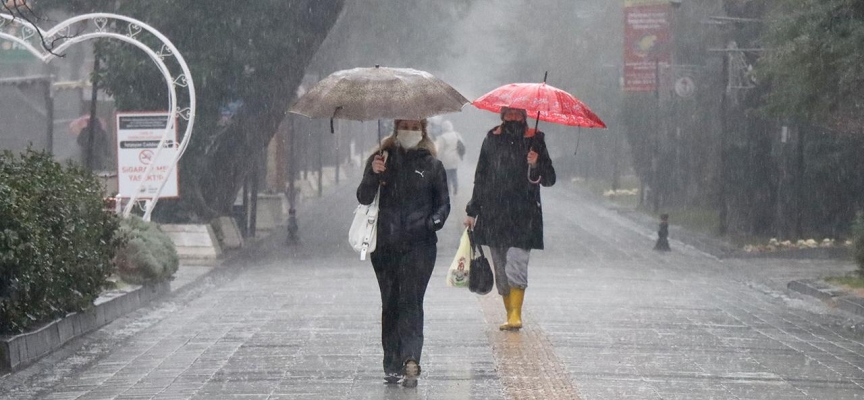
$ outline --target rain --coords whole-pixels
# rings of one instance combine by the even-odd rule
[[[0,399],[864,399],[864,167],[861,112],[864,6],[851,0],[256,0],[252,1],[0,0]]]

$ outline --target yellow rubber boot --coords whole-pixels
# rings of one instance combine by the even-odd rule
[[[511,313],[508,314],[508,320],[507,325],[509,326],[509,330],[518,330],[522,328],[521,312],[524,298],[525,289],[517,288],[510,288],[510,305]]]
[[[499,326],[500,331],[501,330],[509,330],[509,321],[512,313],[511,300],[511,296],[512,295],[509,294],[502,296],[507,316],[508,322]]]

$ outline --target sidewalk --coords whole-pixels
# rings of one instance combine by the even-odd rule
[[[559,187],[543,192],[547,250],[532,253],[530,286],[526,293],[523,332],[498,332],[504,313],[499,295],[478,296],[444,285],[444,276],[462,229],[459,225],[468,190],[453,201],[453,214],[439,237],[439,255],[426,298],[426,337],[419,388],[410,389],[382,384],[380,337],[380,301],[372,268],[352,251],[345,240],[355,204],[354,185],[347,184],[299,208],[301,245],[288,247],[280,230],[242,258],[208,275],[207,282],[128,315],[55,354],[36,367],[0,379],[0,391],[12,399],[465,399],[772,399],[851,399],[864,397],[864,344],[843,317],[773,290],[773,281],[823,270],[820,263],[779,260],[720,260],[673,239],[674,252],[661,254],[651,250],[655,236],[652,230]]]

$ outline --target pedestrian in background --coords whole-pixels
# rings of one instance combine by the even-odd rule
[[[483,142],[475,173],[474,190],[471,199],[466,208],[467,216],[464,224],[474,231],[479,244],[490,246],[497,289],[503,300],[507,314],[507,322],[500,326],[500,330],[518,330],[522,328],[521,312],[525,291],[527,287],[527,270],[531,249],[544,249],[540,186],[553,186],[556,181],[556,174],[547,150],[543,133],[528,128],[526,110],[506,108],[501,109],[502,124],[488,132]]]
[[[435,142],[438,152],[438,156],[446,171],[449,185],[450,191],[454,196],[458,194],[458,183],[457,170],[459,165],[463,160],[466,149],[461,136],[458,132],[454,130],[452,122],[448,120],[444,120],[441,124],[442,132]]]
[[[380,149],[368,160],[362,180],[357,190],[357,199],[362,204],[371,204],[380,187],[376,250],[371,254],[371,261],[378,281],[382,303],[382,330],[383,364],[386,383],[396,383],[402,378],[404,386],[414,386],[420,371],[420,361],[424,338],[424,319],[423,302],[426,289],[434,267],[437,254],[437,231],[442,228],[450,212],[450,205],[446,174],[443,166],[436,156],[435,146],[426,132],[426,121],[396,120],[394,133],[383,141]]]

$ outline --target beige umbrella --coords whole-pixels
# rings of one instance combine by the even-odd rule
[[[460,111],[469,101],[451,86],[427,72],[405,68],[389,68],[377,66],[373,68],[360,68],[338,71],[321,80],[289,108],[290,112],[313,118],[325,118],[363,121],[381,119],[405,119],[418,120],[442,114]]]

